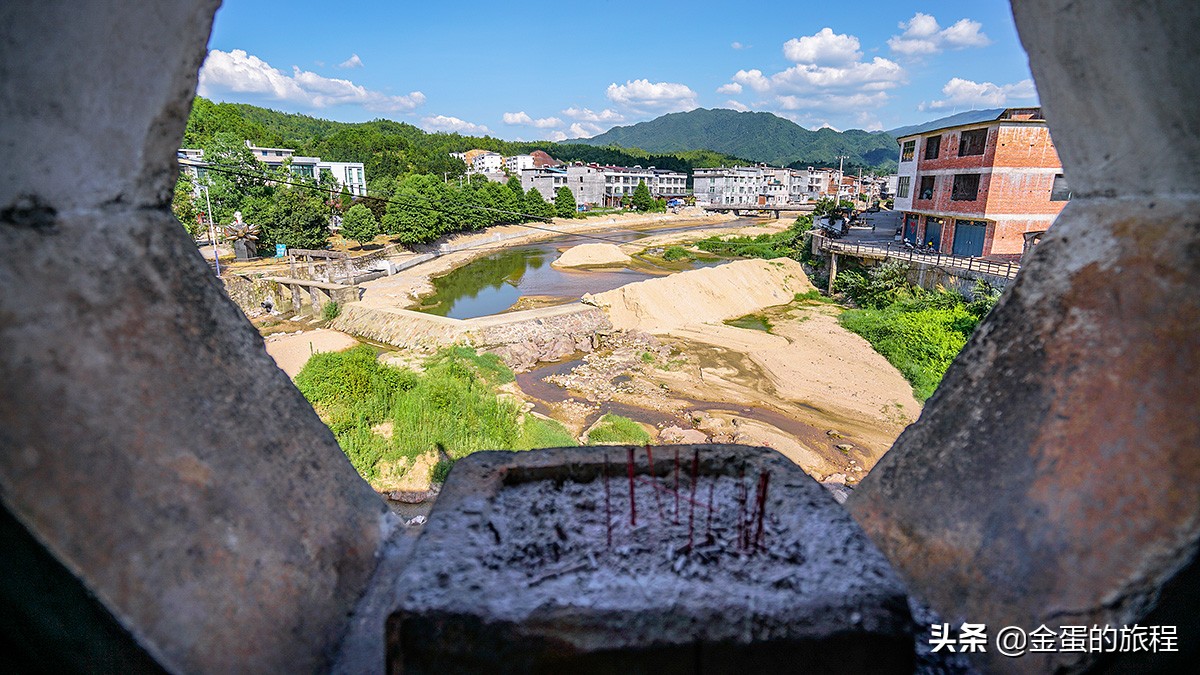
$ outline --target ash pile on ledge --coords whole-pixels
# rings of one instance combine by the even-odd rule
[[[474,454],[456,464],[400,581],[400,602],[388,625],[390,672],[433,672],[443,670],[549,672],[782,672],[798,666],[834,672],[912,672],[914,629],[903,586],[881,554],[819,484],[774,450],[737,446],[693,445],[646,448],[616,447]]]

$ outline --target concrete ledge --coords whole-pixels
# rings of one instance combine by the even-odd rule
[[[878,550],[821,486],[775,450],[738,446],[657,446],[652,465],[645,450],[623,447],[477,453],[457,462],[399,581],[399,606],[388,622],[389,672],[785,672],[798,666],[826,672],[912,672],[914,628],[902,584]]]

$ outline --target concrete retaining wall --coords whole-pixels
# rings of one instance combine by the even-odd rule
[[[356,304],[345,306],[332,324],[333,328],[374,341],[399,347],[435,348],[458,343],[484,348],[531,342],[541,343],[562,336],[576,339],[612,328],[604,313],[596,308],[578,303],[464,320],[448,318],[404,309]]]

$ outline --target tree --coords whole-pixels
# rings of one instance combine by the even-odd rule
[[[355,204],[349,208],[343,218],[341,231],[343,236],[358,242],[360,250],[365,243],[371,241],[379,232],[378,224],[373,213],[364,204]]]
[[[441,184],[440,180],[430,176],[410,176],[398,182],[382,222],[384,231],[397,236],[402,243],[423,243],[434,240],[439,234],[440,217],[429,195],[429,186],[433,183]]]
[[[281,243],[291,248],[314,249],[322,249],[327,245],[329,233],[328,228],[329,214],[321,195],[306,187],[288,187],[276,191],[270,213],[270,222],[263,225],[263,229],[269,232],[272,243]]]
[[[574,195],[568,186],[561,186],[556,192],[554,203],[555,214],[560,218],[571,218],[575,217],[577,206]]]
[[[525,197],[525,201],[526,213],[531,216],[548,219],[554,217],[555,212],[553,205],[546,202],[540,192],[535,188],[531,188]]]
[[[506,186],[511,193],[522,201],[524,201],[525,196],[525,192],[522,186],[519,178],[515,176],[511,176],[506,183]]]
[[[648,188],[643,180],[640,180],[632,195],[631,202],[634,208],[639,211],[650,211],[653,205],[653,199]]]
[[[185,171],[181,171],[174,189],[172,205],[172,211],[192,237],[196,238],[206,229],[197,219],[201,211],[197,206],[195,198],[195,186],[190,174]]]

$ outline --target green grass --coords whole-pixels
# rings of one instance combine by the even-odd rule
[[[639,424],[632,419],[612,414],[605,414],[591,429],[588,433],[588,445],[614,444],[625,445],[634,444],[639,445],[651,442],[647,431]]]
[[[921,401],[927,400],[938,386],[948,367],[964,346],[978,319],[961,304],[950,308],[919,307],[912,303],[897,303],[881,309],[862,309],[845,311],[838,318],[843,326],[868,340],[876,350],[898,369],[911,384],[916,398]]]
[[[831,304],[835,302],[833,299],[826,296],[816,289],[813,289],[804,293],[798,293],[794,295],[794,301],[804,304]]]
[[[771,332],[773,325],[769,319],[765,316],[757,314],[751,314],[740,317],[724,321],[725,324],[735,327],[766,332]]]
[[[423,374],[378,363],[371,347],[362,346],[344,352],[316,354],[296,377],[297,386],[321,414],[356,469],[369,480],[379,477],[379,463],[408,459],[442,448],[453,460],[481,450],[519,450],[577,444],[563,426],[527,415],[523,420],[517,403],[497,397],[497,385],[514,380],[512,372],[493,354],[479,355],[469,348],[453,347],[440,351],[426,362]],[[394,423],[391,439],[372,433],[371,427],[386,421]],[[444,473],[448,466],[434,471]]]
[[[668,246],[663,253],[662,258],[667,261],[676,261],[690,258],[688,251],[682,246],[675,245],[673,246]]]

